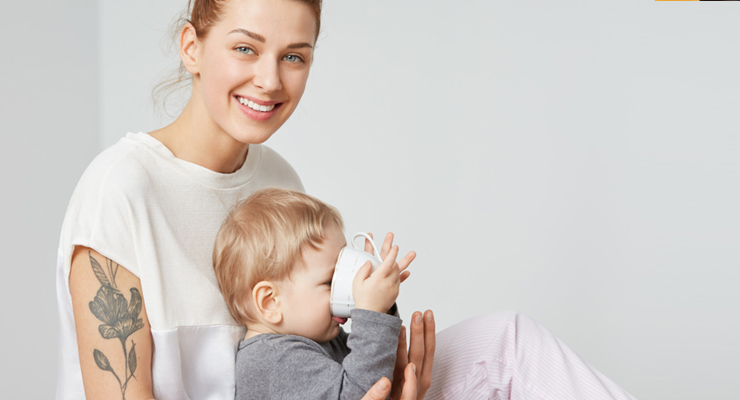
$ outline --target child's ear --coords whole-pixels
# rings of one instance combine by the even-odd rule
[[[252,291],[252,299],[258,314],[264,321],[273,324],[279,324],[282,320],[282,313],[279,306],[279,301],[277,298],[277,287],[274,283],[267,281],[261,281],[255,285]]]

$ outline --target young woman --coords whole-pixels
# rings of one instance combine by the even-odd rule
[[[307,81],[320,25],[321,0],[194,0],[189,20],[179,34],[182,65],[192,78],[192,94],[184,110],[172,124],[151,133],[131,133],[98,156],[85,171],[71,199],[63,225],[58,258],[57,279],[60,320],[60,356],[57,399],[234,399],[234,353],[245,332],[231,318],[212,272],[211,255],[216,232],[231,205],[267,185],[303,190],[296,172],[277,153],[262,145],[290,116],[300,101]],[[628,394],[587,365],[544,328],[518,313],[493,314],[467,321],[440,333],[435,343],[433,315],[415,313],[410,326],[410,349],[400,345],[392,397],[397,398],[587,398],[630,398]],[[366,399],[384,398],[391,388],[383,379],[367,394]]]

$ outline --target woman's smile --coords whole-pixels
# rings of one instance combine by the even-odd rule
[[[283,104],[282,102],[272,101],[263,101],[236,95],[233,97],[237,100],[239,107],[248,118],[258,121],[264,121],[270,119]]]

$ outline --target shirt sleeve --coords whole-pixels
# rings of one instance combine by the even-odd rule
[[[62,243],[65,260],[65,275],[68,276],[71,265],[71,256],[75,246],[82,246],[91,248],[124,267],[135,275],[139,275],[134,238],[134,221],[130,201],[122,184],[120,174],[116,171],[97,171],[93,169],[88,169],[79,182],[71,199],[64,222]]]
[[[275,335],[264,341],[257,341],[240,349],[237,358],[237,399],[256,398],[295,399],[332,399],[359,400],[383,376],[391,378],[393,371],[401,320],[397,317],[365,310],[353,310],[352,332],[346,338],[349,354],[340,362],[332,358],[324,346],[305,338],[291,335]],[[341,341],[339,337],[331,342]]]
[[[361,388],[363,395],[383,376],[392,379],[398,344],[398,336],[400,332],[402,322],[400,318],[396,316],[362,309],[355,309],[351,311],[352,325],[352,330],[347,339],[347,345],[349,353],[342,362],[342,366],[354,384]]]

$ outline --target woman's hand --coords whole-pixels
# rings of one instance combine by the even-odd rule
[[[423,314],[417,311],[412,315],[410,344],[407,352],[406,343],[406,330],[403,326],[400,333],[391,396],[391,400],[423,399],[431,384],[431,378],[436,342],[436,333],[433,313],[430,309]],[[405,269],[411,261],[415,258],[416,254],[412,251],[404,259],[401,265],[396,264],[401,272],[401,282],[405,281],[411,273]],[[393,241],[394,237],[392,233],[388,233],[385,238],[380,253],[384,260],[393,248]],[[373,247],[367,239],[365,245],[365,252],[373,253]],[[413,368],[413,380],[409,379],[410,366],[422,366]],[[414,395],[409,398],[410,386],[415,386]],[[380,380],[374,387],[380,385]],[[367,233],[372,238],[373,234]]]
[[[436,340],[434,317],[430,309],[423,314],[417,311],[413,315],[410,329],[411,333],[409,349],[406,349],[406,328],[402,327],[399,337],[391,399],[396,400],[407,400],[409,382],[408,365],[422,366],[419,368],[414,368],[415,372],[413,379],[416,385],[416,400],[422,400],[431,385],[431,378]]]
[[[414,364],[408,364],[404,372],[405,377],[403,386],[400,393],[400,397],[392,397],[392,400],[417,400],[417,396],[416,369]],[[387,377],[382,377],[366,394],[361,400],[385,400],[390,392],[391,388],[390,382]]]

